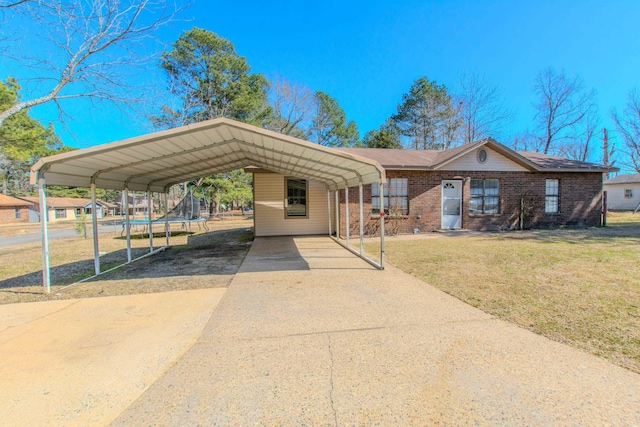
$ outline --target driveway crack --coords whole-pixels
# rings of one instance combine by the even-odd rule
[[[334,361],[332,349],[331,344],[331,339],[329,334],[327,334],[328,342],[328,346],[331,364],[330,375],[330,401],[332,412],[333,410],[335,425],[337,427],[338,425],[337,414],[336,410],[334,406],[333,394],[334,388],[333,376],[334,368]]]

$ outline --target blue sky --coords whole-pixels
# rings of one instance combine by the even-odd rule
[[[246,57],[254,70],[270,78],[279,75],[335,97],[351,120],[355,120],[362,136],[367,130],[376,128],[395,111],[397,105],[414,80],[424,76],[454,90],[461,72],[481,73],[501,87],[507,104],[516,113],[507,133],[517,133],[531,127],[534,97],[532,87],[536,73],[549,66],[583,78],[585,85],[597,89],[602,126],[610,128],[609,112],[612,107],[622,108],[628,91],[640,85],[640,1],[415,1],[389,2],[374,0],[356,2],[342,1],[253,1],[231,2],[197,0],[183,15],[184,20],[164,29],[156,36],[168,46],[185,30],[195,26],[213,31],[230,40],[239,54]],[[67,121],[67,129],[55,124],[67,145],[86,147],[142,134],[148,131],[143,121],[108,105],[95,106],[73,99],[64,104],[71,117]],[[32,115],[46,122],[58,119],[54,108],[43,107],[32,110]],[[137,78],[141,83],[153,81],[162,89],[165,80],[160,72],[147,72]],[[0,79],[10,75],[20,77],[21,69],[13,63],[0,63]],[[506,144],[508,134],[501,138]]]

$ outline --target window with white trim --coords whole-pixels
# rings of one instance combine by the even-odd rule
[[[380,204],[382,199],[385,214],[390,215],[408,215],[409,211],[408,202],[408,178],[389,178],[386,185],[384,187],[384,193],[382,198],[380,197],[379,184],[377,183],[373,183],[371,188],[372,194],[371,200],[372,204],[372,214],[380,214]]]
[[[633,189],[629,188],[628,189],[624,189],[624,197],[627,198],[632,198],[633,196]]]
[[[286,179],[286,191],[287,197],[285,206],[286,218],[302,218],[307,217],[307,197],[308,189],[307,180],[292,178],[290,179]]]
[[[58,219],[62,219],[67,217],[67,213],[66,209],[55,209],[55,218]]]
[[[546,179],[545,184],[546,189],[545,192],[545,213],[551,214],[559,212],[559,179]]]
[[[472,214],[499,214],[499,202],[500,196],[498,179],[472,179],[471,182],[470,195],[469,212]]]

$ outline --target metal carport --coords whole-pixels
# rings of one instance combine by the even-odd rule
[[[128,190],[164,193],[166,202],[166,193],[172,185],[204,176],[227,172],[234,169],[251,166],[315,181],[325,185],[329,204],[331,199],[331,192],[335,192],[336,206],[336,241],[379,268],[384,268],[384,220],[381,221],[381,251],[379,264],[365,257],[363,247],[362,186],[373,183],[386,184],[385,170],[375,161],[225,118],[219,118],[207,121],[94,147],[51,156],[40,159],[31,167],[31,183],[39,188],[42,234],[43,282],[46,292],[50,291],[50,278],[46,199],[46,185],[60,185],[91,188],[94,210],[96,201],[95,188],[124,190],[126,221],[129,222],[128,207]],[[344,189],[348,200],[348,187],[360,187],[360,252],[354,251],[349,245],[348,202],[346,206],[346,244],[340,243],[338,190]],[[93,215],[95,275],[100,274],[97,221]],[[166,248],[153,249],[152,221],[149,215],[150,254]],[[129,229],[127,225],[127,263],[132,262]],[[329,215],[329,234],[331,235],[331,215]],[[167,247],[170,240],[167,233]]]

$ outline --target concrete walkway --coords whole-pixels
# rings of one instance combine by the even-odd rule
[[[195,343],[226,289],[218,288],[164,293],[4,305],[0,306],[0,426],[98,426],[108,424],[129,405]]]
[[[247,258],[195,345],[112,423],[118,426],[145,425],[488,425],[640,425],[640,376],[593,356],[549,340],[485,314],[390,266],[383,272],[377,271],[327,238],[256,238]]]

